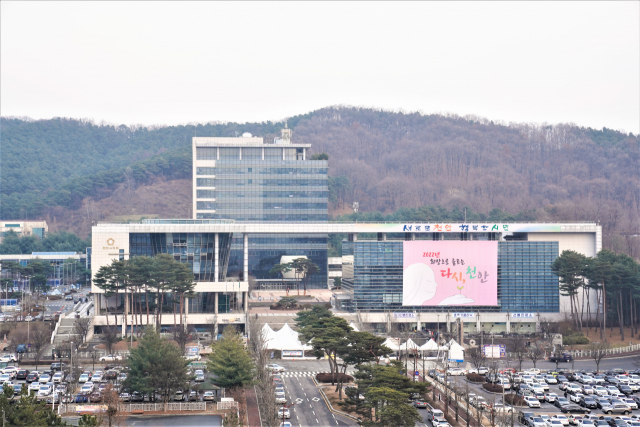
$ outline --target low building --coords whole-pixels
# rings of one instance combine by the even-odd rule
[[[6,233],[12,231],[21,236],[34,236],[42,239],[48,232],[48,227],[46,221],[36,220],[38,221],[14,220],[3,220],[1,223],[0,232],[0,242]]]

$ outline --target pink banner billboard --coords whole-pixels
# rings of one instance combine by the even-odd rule
[[[403,306],[497,306],[497,267],[498,241],[403,241]]]

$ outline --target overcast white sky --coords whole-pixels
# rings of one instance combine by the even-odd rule
[[[612,128],[636,133],[640,132],[640,3],[636,1],[616,2],[422,2],[394,3],[251,2],[29,2],[1,1],[0,102],[1,116],[28,116],[33,118],[74,117],[128,124],[175,124],[191,122],[276,120],[337,104],[417,111],[481,115],[495,120],[526,122],[572,122],[584,126]]]

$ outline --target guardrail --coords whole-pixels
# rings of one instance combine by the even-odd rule
[[[592,357],[596,353],[600,353],[604,352],[605,357],[618,354],[629,353],[633,352],[640,351],[640,344],[635,344],[626,346],[623,347],[611,348],[593,351],[594,350],[563,350],[563,354],[565,352],[569,354],[574,358],[581,357]],[[514,358],[514,353],[508,351],[507,356],[509,358]]]
[[[236,409],[238,408],[238,402],[236,401],[219,401],[221,402],[217,402],[217,410]]]
[[[162,403],[120,403],[118,406],[118,411],[122,412],[145,411],[143,412],[160,411],[165,411],[165,405]],[[178,402],[171,402],[166,404],[166,411],[206,411],[206,402],[186,402],[182,403]],[[88,406],[87,410],[95,410],[96,406],[104,406],[99,403],[93,405],[71,404],[62,404],[59,412],[83,412],[83,407]]]
[[[61,315],[59,316],[58,317],[58,322],[57,322],[51,337],[51,344],[53,344],[59,327],[63,318],[63,316]]]

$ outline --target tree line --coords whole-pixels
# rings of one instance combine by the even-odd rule
[[[572,323],[577,330],[582,331],[585,325],[589,327],[594,326],[600,330],[601,339],[607,341],[605,332],[608,322],[612,329],[615,322],[619,328],[621,338],[624,342],[624,327],[628,324],[631,328],[631,336],[637,335],[640,318],[638,314],[638,302],[640,298],[640,264],[630,256],[602,249],[595,257],[589,257],[571,250],[565,250],[553,263],[551,269],[559,278],[561,295],[569,297],[571,318]],[[595,295],[595,305],[591,302]],[[591,318],[597,319],[594,323]]]
[[[109,313],[112,312],[114,317],[114,325],[118,326],[118,313],[124,314],[125,330],[129,319],[126,314],[131,314],[132,323],[131,327],[140,331],[143,325],[151,325],[153,320],[156,330],[160,332],[162,315],[166,310],[174,313],[174,329],[179,324],[184,330],[186,299],[194,296],[195,283],[193,272],[189,265],[178,262],[170,254],[159,254],[153,257],[143,256],[134,257],[126,260],[115,260],[109,265],[100,267],[93,280],[93,284],[104,291],[104,295],[107,299],[106,316],[108,328],[109,324]],[[167,294],[172,294],[172,306],[165,305],[168,299]],[[109,307],[109,302],[111,296],[115,296],[115,303],[113,307]],[[124,296],[124,304],[120,307],[120,295]],[[100,311],[102,307],[97,307],[96,312]]]
[[[85,253],[87,247],[91,247],[91,239],[83,239],[71,232],[63,231],[48,233],[42,238],[34,236],[27,236],[19,235],[11,230],[4,234],[3,240],[0,244],[0,254],[30,254],[33,252],[68,252]]]

